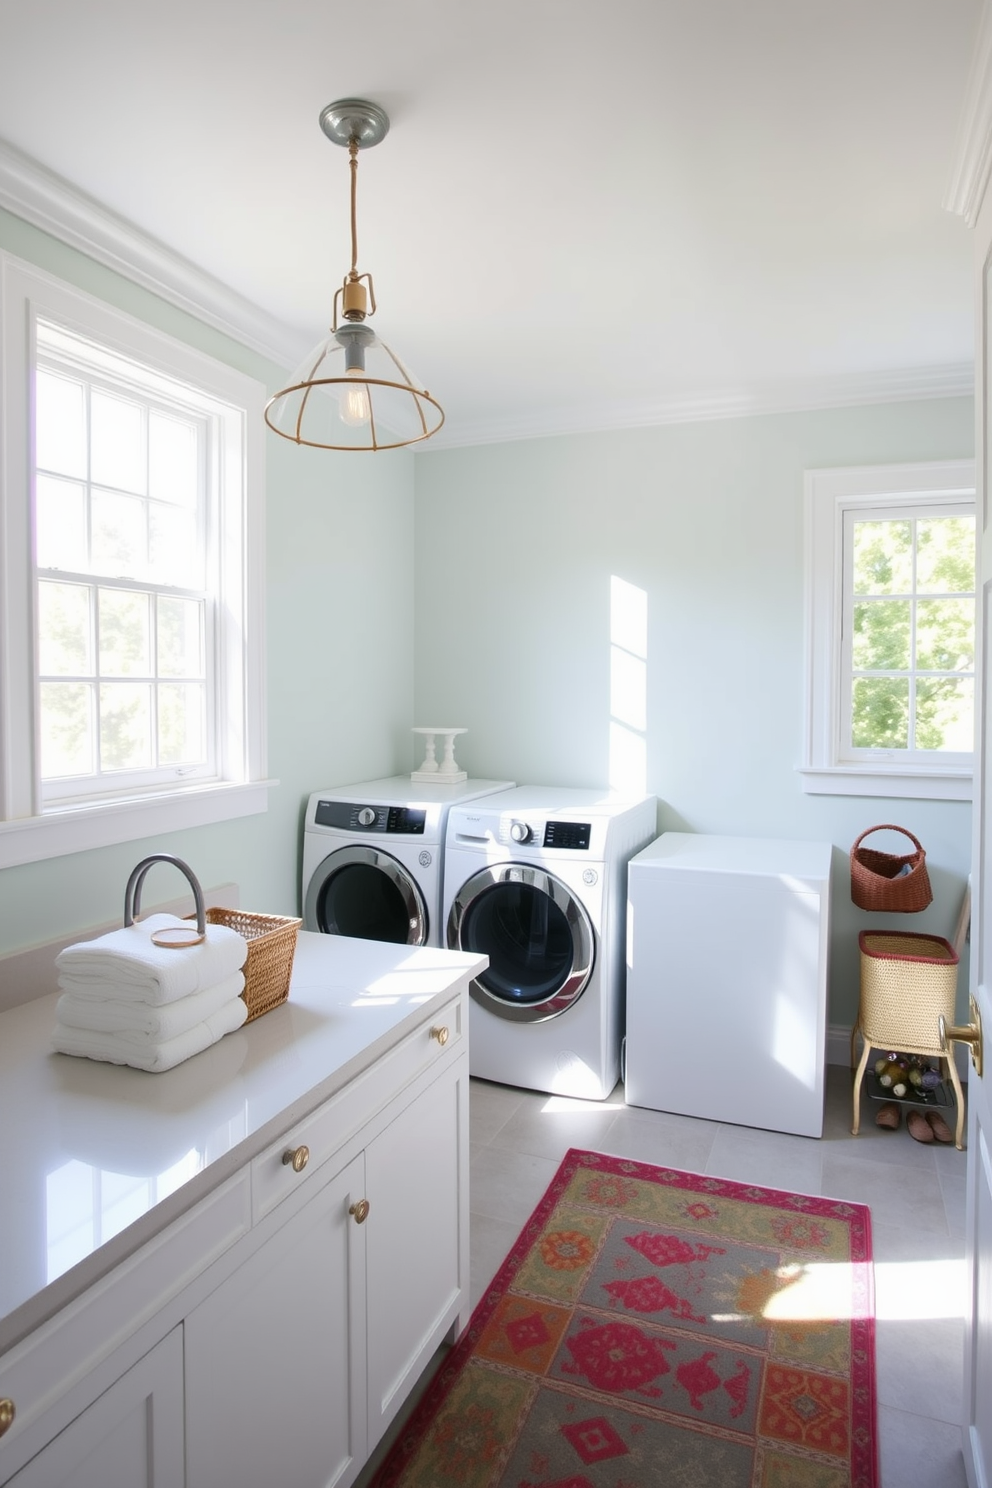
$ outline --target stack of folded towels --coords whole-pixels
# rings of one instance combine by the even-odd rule
[[[56,958],[60,991],[52,1043],[57,1051],[159,1072],[170,1068],[206,1048],[246,1022],[247,1005],[240,995],[244,986],[243,968],[249,951],[246,939],[227,926],[207,924],[205,942],[182,948],[153,945],[151,938],[157,931],[176,926],[194,934],[192,923],[169,914],[159,914],[91,940],[66,947]]]

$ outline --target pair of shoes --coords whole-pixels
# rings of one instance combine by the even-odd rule
[[[897,1103],[890,1101],[882,1105],[876,1116],[876,1125],[883,1128],[894,1130],[899,1127],[901,1120],[901,1110]]]
[[[916,1140],[925,1143],[932,1143],[935,1139],[942,1143],[954,1143],[954,1136],[949,1126],[940,1113],[935,1111],[922,1112],[914,1111],[908,1117],[907,1126],[911,1136]]]

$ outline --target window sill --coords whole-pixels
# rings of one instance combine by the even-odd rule
[[[894,797],[910,799],[954,800],[971,801],[973,794],[973,778],[971,770],[898,771],[887,767],[874,768],[837,766],[833,767],[803,767],[799,769],[804,793],[855,796]]]
[[[268,780],[241,784],[229,784],[194,787],[184,791],[97,804],[18,820],[0,822],[0,869],[158,835],[267,812],[268,790],[279,782]]]

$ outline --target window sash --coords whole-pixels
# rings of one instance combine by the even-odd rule
[[[267,808],[264,605],[264,384],[0,250],[0,392],[6,436],[0,447],[0,657],[0,868],[264,812]],[[105,349],[94,376],[114,383],[134,363],[150,369],[145,395],[163,407],[177,408],[190,388],[211,432],[204,451],[205,468],[219,495],[209,536],[215,553],[219,600],[207,640],[216,669],[215,759],[212,777],[150,786],[131,780],[127,788],[69,801],[45,801],[40,784],[35,704],[37,637],[34,593],[34,542],[29,497],[33,482],[32,395],[34,358],[47,347],[35,348],[34,326],[40,321],[66,328],[59,354],[75,352],[77,339],[96,341]]]
[[[950,460],[888,466],[871,466],[808,470],[805,474],[805,687],[803,753],[798,769],[804,791],[811,794],[969,800],[972,793],[973,753],[949,761],[941,750],[885,759],[883,751],[872,752],[872,757],[841,758],[840,748],[844,585],[843,580],[844,524],[846,512],[883,517],[897,511],[974,514],[975,508],[975,468],[973,460]]]
[[[919,603],[946,596],[918,589],[916,576],[917,524],[922,521],[959,516],[974,519],[974,504],[950,501],[892,506],[859,505],[846,507],[843,514],[842,559],[842,601],[840,655],[837,681],[835,759],[839,764],[890,763],[926,769],[940,762],[947,766],[971,768],[973,751],[935,750],[909,746],[905,748],[859,747],[853,743],[853,682],[859,675],[905,677],[908,685],[908,730],[915,738],[917,685],[921,679],[953,675],[971,681],[973,702],[975,671],[952,673],[918,668],[915,658],[916,621]],[[904,669],[879,670],[868,673],[854,664],[853,649],[855,629],[854,613],[855,603],[882,602],[881,598],[854,595],[854,528],[860,522],[900,522],[910,523],[913,530],[913,577],[911,590],[892,595],[891,599],[909,603],[911,620],[909,665]],[[974,609],[976,597],[974,587],[969,591],[955,591],[951,597],[968,601]]]

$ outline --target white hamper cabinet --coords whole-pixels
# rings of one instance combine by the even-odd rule
[[[628,951],[625,1088],[629,1104],[816,1138],[822,1134],[824,1091],[831,844],[818,842],[702,835],[667,832],[630,860],[628,875]]]

